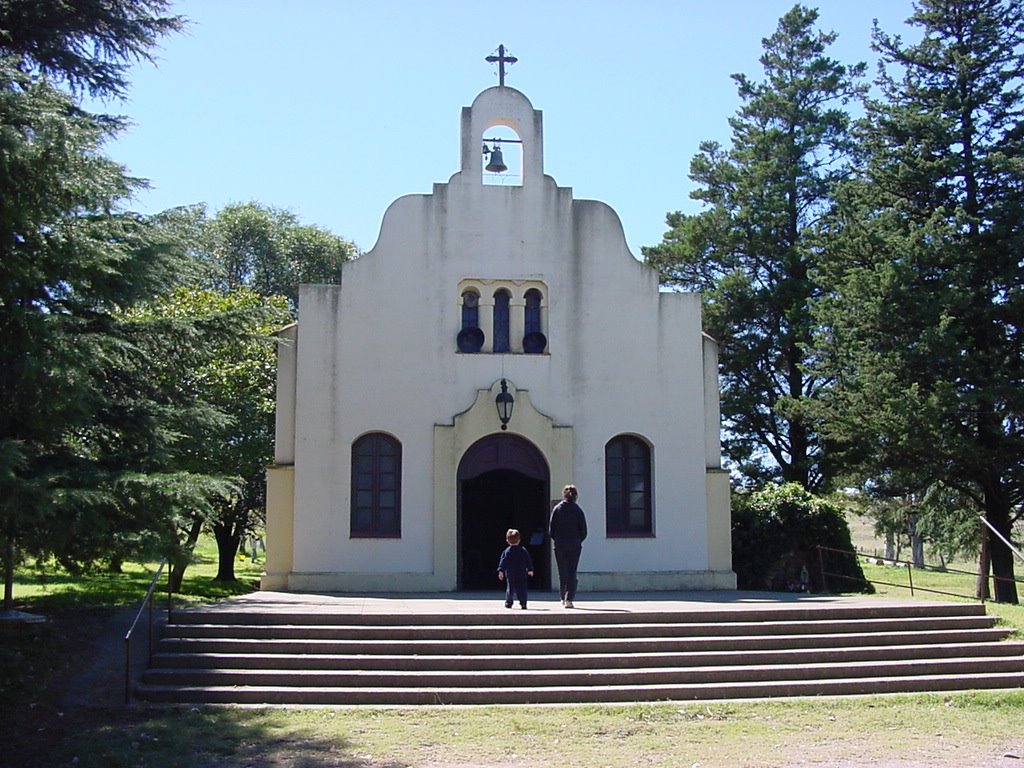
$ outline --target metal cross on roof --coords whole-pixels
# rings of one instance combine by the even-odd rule
[[[498,55],[491,55],[485,58],[488,63],[499,63],[499,86],[505,86],[505,67],[506,63],[510,65],[516,63],[518,59],[510,55],[506,55],[505,47],[502,43],[498,48]]]

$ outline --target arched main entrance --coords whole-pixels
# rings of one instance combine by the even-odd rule
[[[530,589],[550,590],[550,567],[549,548],[546,537],[550,476],[548,465],[540,451],[529,441],[514,435],[491,435],[480,440],[468,449],[460,462],[457,475],[459,499],[458,522],[458,587],[464,590],[499,590],[503,587],[496,577],[497,560],[505,546],[505,533],[509,527],[521,530],[523,541],[533,559],[535,575],[530,582]]]

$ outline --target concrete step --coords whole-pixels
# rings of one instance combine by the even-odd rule
[[[151,669],[144,673],[143,682],[152,685],[200,686],[318,687],[439,688],[499,688],[513,680],[517,686],[532,687],[637,686],[738,683],[746,681],[788,681],[830,679],[836,676],[837,664],[808,664],[730,665],[693,667],[659,667],[628,669],[560,669],[526,670],[506,666],[488,670],[424,671],[294,669]],[[1024,673],[1024,660],[1020,657],[965,657],[954,659],[863,661],[844,663],[839,668],[844,678],[918,676],[993,673]]]
[[[518,640],[503,644],[501,651],[505,656],[528,657],[557,654],[588,653],[629,654],[639,652],[690,652],[700,650],[740,651],[754,649],[793,649],[806,647],[831,648],[908,644],[992,642],[1004,639],[1010,633],[1002,628],[886,632],[882,634],[865,632],[819,634],[636,638],[579,638],[563,640]],[[497,645],[491,640],[415,640],[399,643],[386,640],[344,640],[293,638],[247,638],[240,635],[232,637],[196,638],[168,637],[161,640],[160,649],[169,653],[344,654],[390,654],[401,653],[421,656],[455,654],[464,656],[494,654]]]
[[[740,610],[726,602],[721,605],[697,610],[645,610],[641,608],[620,612],[589,610],[582,600],[573,611],[553,610],[513,610],[491,613],[400,613],[371,613],[345,614],[346,619],[358,619],[359,626],[372,627],[437,625],[452,626],[510,624],[517,627],[526,624],[563,626],[581,624],[705,623],[791,621],[815,620],[828,621],[847,619],[930,617],[943,616],[986,616],[984,604],[972,602],[922,602],[918,604],[895,603],[879,600],[872,604],[851,606],[824,604],[777,604],[760,608],[744,607]],[[280,624],[302,626],[339,623],[339,613],[323,609],[244,610],[227,607],[206,606],[173,611],[173,624],[253,624],[263,626]]]
[[[154,702],[321,705],[541,704],[562,704],[596,702],[678,701],[923,692],[943,692],[1024,687],[1024,672],[945,675],[851,678],[837,677],[833,679],[727,682],[635,686],[523,687],[508,685],[497,688],[383,688],[371,687],[341,688],[319,687],[201,686],[187,687],[142,685],[138,692],[141,698]]]
[[[551,654],[517,657],[507,655],[363,655],[295,653],[159,653],[154,656],[153,667],[166,669],[281,670],[296,669],[394,671],[464,671],[500,669],[515,657],[515,670],[614,669],[734,665],[741,666],[777,664],[827,664],[838,665],[867,661],[892,661],[904,659],[944,659],[970,657],[1024,657],[1024,643],[994,642],[914,645],[736,651],[732,650],[679,653],[642,652],[607,654],[595,653]]]
[[[412,611],[388,611],[393,603],[376,603],[365,613],[359,598],[317,601],[311,610],[276,604],[271,610],[243,609],[232,603],[176,613],[136,691],[146,701],[258,704],[466,704],[678,700],[959,690],[1024,686],[1024,643],[1006,641],[1007,634],[979,604],[822,599],[736,605],[708,603],[659,601],[659,610],[649,610],[642,599],[569,612],[549,604],[537,610],[509,611],[482,602],[414,601]],[[447,606],[447,611],[428,610],[433,605]]]
[[[682,637],[734,635],[793,635],[804,634],[913,631],[990,628],[995,623],[993,617],[966,615],[882,618],[853,618],[822,620],[698,622],[548,624],[516,623],[460,625],[437,624],[404,626],[365,626],[357,623],[252,625],[195,623],[169,625],[168,632],[178,637],[192,638],[205,637],[298,638],[344,640],[382,640],[390,642],[421,640],[449,640],[453,639],[503,641],[513,639],[632,638],[678,636]]]

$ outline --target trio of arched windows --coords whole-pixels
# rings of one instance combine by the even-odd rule
[[[461,327],[457,337],[458,351],[465,353],[491,352],[498,354],[510,353],[541,354],[547,350],[547,339],[544,333],[544,293],[541,287],[526,287],[518,283],[510,282],[483,293],[480,285],[465,286],[460,294],[461,310]]]
[[[401,502],[402,446],[397,439],[384,433],[374,432],[362,436],[353,443],[351,463],[351,537],[356,538],[401,538]],[[651,448],[646,441],[634,435],[618,435],[605,445],[605,502],[606,534],[610,537],[653,536]]]

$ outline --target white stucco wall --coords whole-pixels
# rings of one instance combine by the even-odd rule
[[[268,541],[268,546],[291,549],[290,589],[455,589],[454,496],[446,499],[459,457],[491,417],[482,406],[469,429],[455,422],[503,377],[523,393],[508,432],[526,437],[542,450],[551,468],[552,493],[569,481],[578,485],[591,528],[580,570],[581,588],[734,587],[720,531],[728,531],[728,502],[707,473],[718,468],[717,384],[715,371],[705,368],[714,355],[701,331],[700,300],[695,294],[659,293],[657,275],[630,255],[617,214],[604,203],[572,200],[571,189],[558,187],[542,169],[542,118],[521,93],[498,86],[484,91],[462,115],[462,169],[428,195],[410,195],[397,200],[387,209],[375,248],[345,267],[341,286],[303,286],[300,291],[301,342],[280,357],[286,408],[294,408],[294,427],[279,415],[277,439],[293,442],[293,451],[278,447],[277,460],[294,459],[292,542]],[[459,354],[455,341],[461,325],[459,282],[467,280],[541,281],[546,287],[546,354]],[[349,538],[350,446],[371,430],[389,433],[402,444],[402,536],[396,539]],[[604,447],[610,438],[624,433],[642,436],[652,446],[654,536],[642,538],[606,538],[604,520]],[[512,126],[524,142],[522,186],[482,185],[480,138],[495,123]]]

